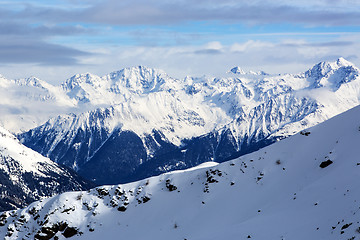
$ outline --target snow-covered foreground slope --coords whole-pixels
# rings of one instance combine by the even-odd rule
[[[30,149],[21,144],[13,135],[6,130],[0,127],[0,210],[6,210],[18,207],[23,207],[36,200],[47,197],[67,191],[80,190],[84,190],[94,186],[78,176],[72,171],[60,166],[49,159]]]
[[[360,169],[360,149],[357,145],[360,141],[360,107],[356,107],[323,123],[248,155],[217,165],[213,163],[190,170],[173,172],[123,185],[97,187],[87,192],[71,192],[33,203],[24,209],[2,213],[0,217],[0,237],[7,239],[63,239],[71,236],[75,239],[177,239],[181,240],[238,239],[289,239],[293,240],[314,239],[360,239],[360,233],[360,182],[358,181]]]
[[[22,143],[57,162],[71,167],[84,177],[94,180],[99,184],[124,183],[176,169],[185,169],[207,161],[221,162],[252,151],[326,120],[359,104],[360,94],[360,70],[350,62],[342,58],[334,62],[321,62],[304,73],[296,75],[289,74],[272,76],[264,73],[247,73],[236,67],[224,78],[186,78],[182,81],[167,76],[164,72],[143,67],[131,68],[112,73],[101,78],[89,74],[77,75],[65,82],[62,87],[70,97],[81,105],[92,104],[114,104],[110,107],[102,108],[75,115],[64,115],[51,119],[44,124],[20,135]]]

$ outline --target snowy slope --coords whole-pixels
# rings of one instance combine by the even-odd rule
[[[116,183],[129,181],[171,170],[188,168],[207,161],[215,161],[220,162],[249,152],[324,121],[359,104],[360,94],[360,70],[350,62],[342,58],[334,62],[321,62],[304,73],[295,75],[289,74],[272,76],[264,73],[244,72],[238,67],[231,70],[225,78],[197,78],[187,77],[182,81],[171,78],[162,71],[141,67],[129,68],[100,77],[89,74],[77,75],[66,81],[62,86],[68,96],[82,105],[91,104],[95,106],[110,104],[110,106],[75,115],[65,115],[51,119],[43,125],[19,135],[24,144],[57,162],[65,164],[90,179],[94,179],[99,183]],[[122,146],[130,142],[129,151],[115,149],[114,146]]]
[[[36,202],[21,210],[4,212],[0,217],[0,237],[6,239],[65,239],[65,235],[71,239],[177,239],[205,240],[218,239],[288,239],[296,240],[311,239],[360,239],[359,207],[360,184],[358,180],[360,164],[359,158],[360,152],[358,145],[360,138],[360,107],[356,107],[323,123],[248,155],[217,165],[213,163],[206,164],[194,169],[173,172],[123,185],[97,187],[87,192],[75,192],[65,193],[42,201]]]
[[[38,153],[24,146],[10,133],[6,130],[0,127],[0,177],[1,181],[0,188],[0,210],[10,209],[17,207],[23,207],[36,200],[66,191],[77,190],[83,190],[93,186],[75,174],[75,173],[60,166],[49,159],[42,156]]]

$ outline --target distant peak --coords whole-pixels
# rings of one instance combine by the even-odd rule
[[[269,75],[263,71],[257,71],[259,72],[251,71],[245,71],[238,66],[233,68],[229,71],[232,73],[242,75]]]
[[[47,83],[43,81],[36,77],[32,76],[31,77],[20,79],[18,79],[14,80],[16,84],[20,85],[21,86],[26,86],[41,87],[45,84],[46,85]]]
[[[348,61],[342,57],[340,57],[336,62],[338,66],[354,66],[354,64]]]
[[[246,74],[246,72],[238,66],[237,66],[233,68],[229,71],[235,74]]]
[[[134,74],[138,73],[143,74],[143,73],[160,74],[165,74],[165,72],[159,69],[151,68],[146,66],[138,65],[140,66],[130,67],[124,68],[118,71],[113,71],[115,72],[110,73],[110,75],[119,75],[119,73],[126,75],[127,74]]]
[[[73,75],[71,78],[68,78],[72,80],[78,79],[85,78],[97,77],[97,76],[92,74],[88,72],[84,73],[78,74]]]
[[[305,75],[308,77],[316,77],[314,78],[324,77],[328,75],[330,73],[339,69],[339,68],[346,67],[351,67],[356,68],[353,63],[350,62],[341,57],[335,61],[331,62],[325,61],[319,63],[313,66],[312,68],[305,72]]]
[[[63,87],[71,89],[78,85],[82,83],[89,83],[91,84],[100,80],[100,77],[97,76],[87,72],[88,73],[76,74],[72,76],[72,77],[68,79],[62,84],[61,84]]]
[[[145,66],[140,66],[142,65],[134,67],[129,67],[122,69],[118,71],[111,72],[108,76],[110,76],[110,78],[114,80],[125,79],[141,79],[144,81],[150,81],[154,78],[163,78],[167,77],[167,75],[163,70],[152,68]]]
[[[350,82],[357,78],[360,74],[360,70],[352,63],[348,61],[341,57],[335,61],[331,62],[321,62],[313,66],[312,68],[305,72],[305,77],[307,77],[311,83],[311,88],[317,88],[325,86],[331,86],[336,91],[342,84]]]
[[[113,86],[118,86],[115,88],[123,87],[133,92],[142,93],[151,91],[155,91],[159,90],[161,86],[165,85],[165,81],[169,81],[171,79],[164,71],[159,69],[151,68],[144,66],[133,67],[125,68],[121,70],[113,72],[103,77],[111,81]]]

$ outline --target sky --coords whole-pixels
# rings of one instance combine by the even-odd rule
[[[236,65],[246,70],[263,71],[270,73],[297,73],[305,71],[313,65],[321,61],[334,61],[341,56],[360,67],[360,1],[356,0],[218,0],[46,0],[0,0],[0,74],[10,79],[35,76],[54,84],[58,84],[75,74],[88,72],[101,76],[126,67],[142,65],[163,70],[173,77],[182,78],[188,75],[195,76],[219,76],[224,74]]]

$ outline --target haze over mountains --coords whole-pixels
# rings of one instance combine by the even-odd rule
[[[36,118],[45,120],[60,106],[61,111],[74,113],[53,117],[42,125],[17,135],[24,144],[57,162],[72,168],[85,178],[93,180],[98,184],[110,184],[133,181],[172,170],[189,168],[208,161],[222,162],[255,150],[321,122],[359,104],[360,90],[359,68],[342,58],[334,62],[320,62],[304,73],[297,74],[269,75],[263,72],[245,72],[238,67],[231,69],[226,77],[217,78],[201,77],[188,77],[182,80],[172,78],[162,71],[143,67],[128,68],[100,77],[90,74],[81,74],[73,76],[58,87],[49,87],[40,80],[9,81],[23,89],[30,89],[26,98],[44,105],[34,117],[29,116],[28,127],[36,123]],[[14,122],[24,117],[20,110],[19,114],[8,114],[1,119],[12,118]],[[46,107],[55,106],[48,112]],[[41,89],[32,95],[34,89]]]

